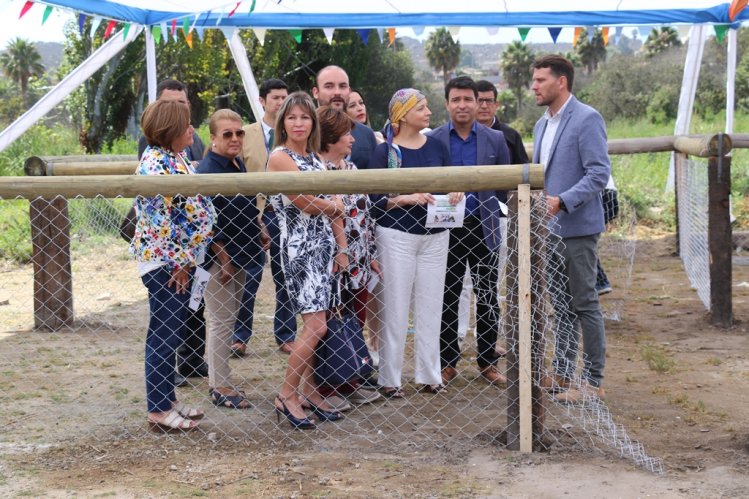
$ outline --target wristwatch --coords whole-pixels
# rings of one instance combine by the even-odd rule
[[[562,198],[561,197],[557,197],[559,198],[559,204],[560,210],[566,212],[564,213],[568,213],[567,207],[566,206]]]

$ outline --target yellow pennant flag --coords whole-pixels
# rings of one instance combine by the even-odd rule
[[[583,29],[582,27],[575,27],[574,29],[573,42],[573,47],[577,46],[578,41]]]
[[[604,44],[604,46],[607,46],[609,41],[609,27],[603,27],[602,30],[602,36]]]
[[[389,28],[387,29],[388,37],[389,41],[388,46],[392,46],[395,40],[395,35],[396,31],[395,28]]]
[[[193,34],[192,30],[185,35],[185,39],[190,49],[194,48],[193,47],[192,34]]]

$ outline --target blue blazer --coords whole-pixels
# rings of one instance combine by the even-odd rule
[[[601,194],[607,183],[611,170],[608,152],[606,127],[603,118],[595,109],[578,101],[575,97],[571,96],[562,116],[553,142],[545,169],[545,190],[548,195],[559,196],[565,204],[567,211],[560,211],[558,215],[558,226],[554,225],[551,229],[562,238],[587,236],[601,233],[605,230]],[[541,143],[547,123],[543,116],[535,125],[533,163],[540,163]]]
[[[484,237],[484,242],[491,251],[497,251],[501,245],[500,219],[502,215],[499,205],[499,201],[506,202],[507,196],[506,191],[491,190],[477,192],[480,204],[479,209]],[[503,133],[477,123],[477,165],[507,165],[511,163],[509,150]],[[450,150],[449,123],[428,132],[429,135],[439,140]]]
[[[370,158],[377,144],[373,131],[368,127],[356,121],[355,126],[351,133],[355,140],[352,149],[351,160],[359,170],[368,169]]]

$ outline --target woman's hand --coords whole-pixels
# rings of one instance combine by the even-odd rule
[[[334,259],[333,269],[333,273],[337,273],[340,271],[346,271],[349,267],[349,257],[347,253],[341,252],[339,251],[336,255]]]
[[[174,268],[171,276],[167,284],[168,288],[174,285],[175,293],[180,294],[187,292],[189,287],[190,281],[190,273],[188,269],[184,267]]]
[[[380,279],[383,277],[382,272],[381,266],[377,260],[373,259],[371,262],[371,269],[377,274]]]
[[[450,204],[454,206],[458,204],[464,197],[464,192],[452,192],[448,194],[448,200]]]
[[[435,200],[434,196],[430,193],[416,193],[408,195],[401,196],[402,200],[399,204],[406,205],[419,205],[434,204]]]
[[[342,196],[338,195],[334,195],[336,196],[332,196],[331,201],[333,202],[334,212],[331,216],[336,217],[341,217],[345,215],[345,207]]]
[[[260,226],[260,240],[263,252],[269,250],[271,243],[271,238],[268,230],[265,224],[264,225],[261,221]]]
[[[218,275],[219,282],[223,284],[227,284],[231,280],[235,273],[235,269],[233,265],[230,260],[223,263],[219,262],[220,268]]]

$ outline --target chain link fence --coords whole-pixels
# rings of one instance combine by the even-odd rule
[[[200,309],[189,313],[184,337],[176,332],[169,339],[177,355],[164,355],[156,369],[172,377],[161,384],[180,383],[174,392],[180,403],[206,412],[191,437],[197,442],[231,439],[271,446],[306,439],[317,442],[334,441],[414,450],[486,442],[512,443],[517,436],[518,374],[517,211],[511,210],[507,223],[506,269],[498,247],[481,255],[460,253],[453,276],[447,270],[450,248],[481,247],[482,241],[459,240],[446,231],[423,234],[393,222],[387,230],[378,225],[369,249],[382,266],[378,285],[369,284],[369,299],[343,294],[353,336],[359,335],[366,346],[357,355],[358,370],[347,382],[331,383],[313,375],[320,358],[310,354],[297,391],[308,395],[306,417],[317,420],[315,432],[298,432],[277,396],[289,378],[289,356],[286,344],[310,333],[297,313],[304,286],[291,287],[275,265],[289,270],[294,262],[278,260],[280,247],[289,247],[290,220],[278,222],[278,211],[289,207],[289,197],[271,197],[263,217],[270,228],[274,209],[277,227],[270,231],[270,251],[260,251],[230,275],[211,273],[204,300],[212,302],[201,318]],[[138,265],[118,232],[133,199],[89,199],[1,200],[0,208],[7,230],[0,232],[3,248],[12,248],[33,263],[4,263],[0,315],[5,380],[0,388],[0,404],[10,426],[33,432],[48,441],[66,441],[69,426],[141,437],[145,434],[144,345],[154,311]],[[603,400],[587,398],[570,406],[539,386],[551,363],[557,333],[552,300],[565,294],[564,280],[555,264],[555,244],[550,243],[542,193],[534,193],[531,211],[532,363],[534,447],[564,449],[603,446],[654,472],[662,472],[662,462],[649,456],[612,417]],[[613,281],[621,284],[621,297],[607,304],[611,318],[619,318],[634,251],[631,235],[634,221],[625,211],[616,228],[601,242],[602,254]],[[474,274],[471,323],[476,332],[461,341],[446,340],[444,321],[445,280],[461,276],[457,291],[462,291],[466,261]],[[298,239],[297,255],[311,251],[329,267],[335,263],[331,241],[313,243],[306,235]],[[216,228],[229,248],[232,236],[245,230],[223,215],[214,195]],[[218,353],[222,372],[215,379],[228,380],[226,393],[218,396],[204,369]],[[286,309],[279,307],[279,283],[291,291]],[[22,248],[24,231],[45,254]],[[385,296],[397,278],[403,287],[396,299]],[[406,256],[391,254],[394,246],[408,241]],[[454,374],[445,378],[445,356],[454,360]],[[487,234],[479,221],[464,237]],[[308,229],[312,218],[300,210],[297,222]],[[56,415],[53,423],[34,416],[52,409]],[[218,325],[233,327],[216,339]],[[400,393],[383,394],[382,383]],[[296,270],[298,275],[320,268],[302,267]],[[33,229],[27,229],[30,209]],[[347,217],[357,216],[348,205]],[[349,275],[357,262],[349,261]]]

